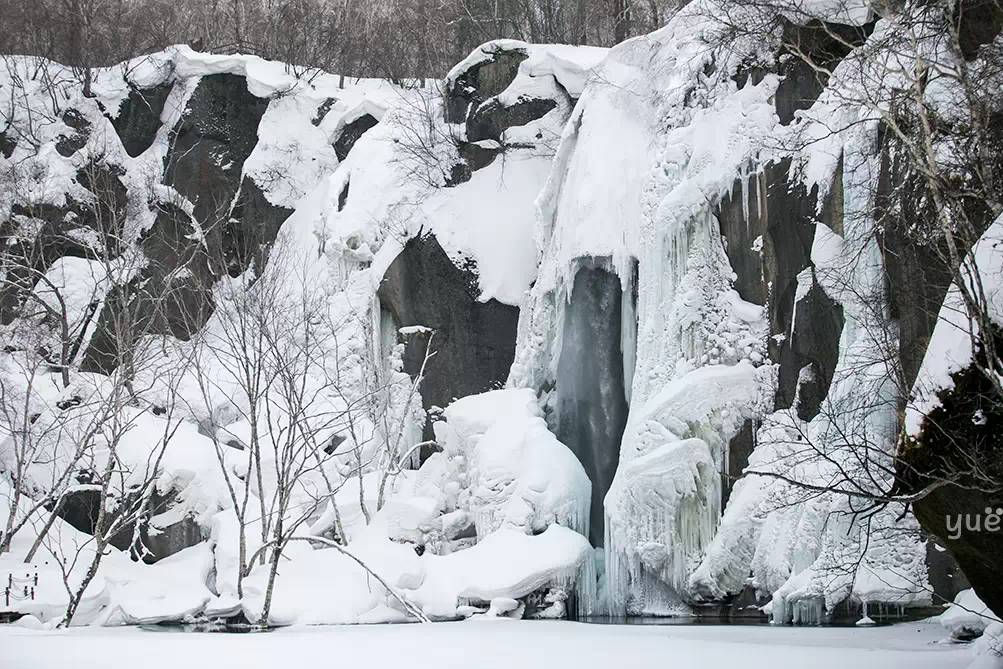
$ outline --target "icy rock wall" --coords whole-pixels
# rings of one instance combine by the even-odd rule
[[[94,70],[93,97],[84,96],[80,87],[67,83],[57,101],[46,95],[46,81],[77,81],[60,64],[13,58],[1,84],[19,90],[18,101],[5,116],[2,168],[19,186],[0,192],[0,225],[5,239],[0,313],[5,344],[14,351],[53,328],[16,309],[28,291],[45,292],[40,276],[60,287],[67,300],[69,330],[74,333],[69,362],[72,395],[101,380],[125,355],[114,335],[118,311],[127,306],[141,332],[172,335],[183,340],[207,325],[219,303],[221,285],[234,277],[265,272],[271,244],[288,217],[302,205],[289,237],[299,237],[317,223],[308,193],[324,185],[323,178],[339,163],[334,148],[343,121],[358,105],[379,116],[393,94],[388,83],[362,82],[344,89],[336,76],[324,75],[307,87],[284,66],[252,57],[212,56],[177,47],[112,68]],[[166,495],[178,474],[178,493],[150,528],[148,543],[159,558],[199,539],[200,529],[188,515],[226,504],[209,472],[193,466],[208,442],[203,435],[182,446],[164,462],[165,480],[159,491]],[[236,393],[232,393],[182,427],[193,430],[223,416]],[[322,239],[308,231],[309,257],[318,258]],[[24,275],[6,272],[27,258],[34,271]],[[148,297],[168,291],[171,298],[158,306]],[[146,387],[151,397],[160,391],[154,378]],[[342,340],[348,354],[352,337],[347,332]],[[53,333],[51,350],[58,350],[59,333]],[[166,532],[152,537],[157,521]],[[190,395],[184,403],[200,404]],[[329,288],[323,279],[316,288]]]
[[[777,23],[776,43],[730,42],[726,52],[706,48],[714,42],[713,1],[688,5],[663,30],[614,48],[583,93],[563,135],[548,183],[539,200],[541,215],[536,237],[541,256],[539,276],[520,318],[519,339],[509,384],[538,389],[546,403],[561,395],[561,371],[581,259],[603,255],[626,287],[632,264],[637,263],[637,342],[618,468],[604,502],[607,607],[613,613],[663,614],[687,611],[694,602],[727,602],[751,581],[761,597],[774,596],[774,618],[780,622],[821,620],[842,600],[907,605],[924,603],[925,549],[914,520],[883,512],[870,527],[831,518],[854,515],[842,494],[810,502],[764,475],[739,478],[721,518],[721,499],[746,465],[826,482],[825,457],[853,458],[840,444],[840,434],[875,443],[875,455],[861,467],[886,473],[897,423],[893,384],[870,356],[880,348],[880,324],[888,314],[867,304],[887,305],[880,248],[873,242],[872,196],[880,175],[875,126],[825,142],[824,128],[853,126],[864,111],[839,107],[824,78],[792,66],[781,45],[794,42],[835,67],[874,27],[867,11],[840,18],[854,25],[798,26],[785,18]],[[822,449],[813,455],[797,444],[800,433]],[[852,557],[864,555],[864,569],[845,569]],[[781,146],[812,146],[802,154]]]
[[[784,203],[784,194],[766,198],[765,248],[774,250],[764,256],[764,275],[774,278],[771,314],[771,355],[779,368],[774,411],[763,416],[749,464],[750,473],[737,482],[716,534],[688,583],[696,599],[721,601],[750,585],[761,598],[772,598],[768,609],[775,623],[820,623],[842,603],[889,605],[894,609],[929,604],[926,551],[916,520],[900,507],[879,509],[864,524],[853,521],[860,502],[837,492],[814,494],[782,480],[800,481],[823,489],[853,480],[873,482],[877,489],[890,485],[891,459],[899,423],[896,381],[884,362],[888,343],[897,344],[897,329],[890,314],[883,256],[875,236],[874,201],[880,170],[878,122],[872,119],[841,135],[831,145],[796,156],[790,178],[808,202],[816,201],[813,225],[800,236],[809,240],[809,254],[792,256],[784,267],[770,207]],[[840,96],[827,89],[791,134],[821,132],[839,119],[861,119],[866,113],[840,105]],[[852,74],[861,61],[844,62],[835,75]],[[794,174],[811,176],[798,185]],[[869,446],[863,458],[857,443]]]
[[[136,279],[153,293],[170,289],[172,300],[156,308],[145,295],[133,296],[130,306],[144,331],[186,338],[203,326],[213,310],[211,291],[221,276],[236,276],[252,267],[260,273],[279,228],[305,194],[338,163],[334,145],[356,105],[379,117],[387,105],[377,87],[366,81],[352,90],[340,88],[337,77],[328,76],[308,90],[283,65],[249,57],[211,56],[178,46],[119,67],[94,71],[94,98],[84,97],[79,87],[68,87],[53,117],[44,82],[61,80],[65,67],[45,62],[44,72],[27,61],[12,61],[12,85],[25,93],[5,119],[3,160],[18,166],[11,176],[23,185],[0,198],[0,218],[13,232],[11,249],[34,260],[37,277],[63,256],[88,259],[92,276],[107,261],[135,266],[137,276],[118,277],[97,287],[98,307],[81,325],[76,357],[85,369],[105,373],[116,366],[121,355],[113,332],[122,284]],[[33,288],[33,277],[14,277],[0,292],[0,322],[11,323],[20,292]]]

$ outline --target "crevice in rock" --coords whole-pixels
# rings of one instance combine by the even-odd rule
[[[339,162],[344,161],[355,144],[363,134],[378,124],[378,120],[370,114],[365,114],[345,125],[333,145],[334,150]]]
[[[128,155],[136,158],[153,144],[161,124],[161,115],[168,97],[174,86],[168,83],[145,89],[131,87],[128,95],[122,102],[117,116],[111,121]]]
[[[433,329],[432,349],[436,354],[429,362],[420,391],[426,410],[433,406],[446,407],[454,399],[496,388],[504,384],[514,357],[519,309],[493,299],[481,303],[477,277],[470,267],[459,267],[445,252],[431,233],[410,238],[387,271],[378,291],[379,300],[387,318],[400,327],[422,325]],[[427,337],[416,333],[408,337],[403,356],[404,371],[415,377],[425,356]],[[426,438],[431,438],[431,426],[429,422],[426,426]]]

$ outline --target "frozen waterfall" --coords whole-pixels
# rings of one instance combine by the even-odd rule
[[[632,341],[623,346],[623,337],[633,338],[635,325],[622,323],[623,315],[633,319],[632,296],[624,297],[620,278],[593,259],[582,260],[575,275],[570,303],[565,306],[560,350],[556,380],[555,425],[558,438],[570,447],[584,467],[592,483],[590,539],[594,546],[601,546],[604,539],[604,519],[603,500],[613,480],[619,460],[620,443],[628,413],[624,348],[630,353]]]

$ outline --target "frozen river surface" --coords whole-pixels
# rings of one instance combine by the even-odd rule
[[[706,626],[594,625],[565,622],[531,622],[500,620],[412,625],[294,627],[261,634],[169,633],[133,628],[82,627],[66,631],[43,631],[0,625],[0,666],[4,669],[233,669],[325,667],[352,667],[358,669],[528,668],[532,667],[626,669],[645,667],[673,669],[775,669],[782,666],[812,669],[961,669],[973,660],[970,647],[939,643],[945,633],[939,625],[917,623],[875,628],[802,628],[759,626]]]

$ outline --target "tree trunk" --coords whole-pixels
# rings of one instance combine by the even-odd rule
[[[71,597],[65,614],[63,620],[59,623],[58,627],[69,627],[85,592],[90,583],[96,575],[106,547],[104,543],[98,541],[96,545],[96,549],[94,557],[83,580],[77,590]]]
[[[285,545],[282,538],[283,530],[283,517],[285,510],[285,505],[280,503],[280,511],[276,522],[274,535],[276,538],[276,542],[272,550],[268,579],[262,611],[259,620],[259,625],[267,627],[275,581],[277,574],[278,564]]]
[[[52,527],[58,515],[58,511],[62,505],[64,497],[61,494],[44,526],[40,530],[36,538],[24,559],[24,563],[29,563],[33,560],[36,553],[41,546],[45,538]]]
[[[9,551],[12,538],[15,518],[20,501],[21,491],[19,486],[15,486],[14,490],[14,494],[10,504],[8,517],[0,545],[0,554],[4,553]]]
[[[629,11],[628,0],[612,0],[612,17],[614,29],[614,43],[617,44],[625,40],[629,34]]]

